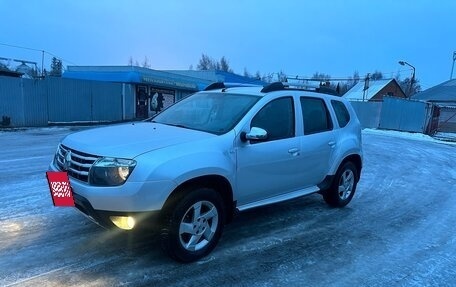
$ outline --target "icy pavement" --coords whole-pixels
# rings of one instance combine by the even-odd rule
[[[0,273],[0,286],[456,286],[456,146],[440,142],[423,135],[387,131],[365,130],[363,139],[365,162],[361,180],[353,200],[345,209],[328,208],[319,194],[242,213],[226,228],[219,244],[210,256],[201,261],[187,265],[175,263],[162,253],[156,235],[143,233],[115,233],[104,230],[89,221],[73,208],[53,208],[44,173],[52,158],[59,140],[72,130],[67,128],[44,128],[0,133]]]
[[[437,132],[433,137],[439,140],[449,141],[450,142],[455,142],[456,144],[456,132],[452,133]]]

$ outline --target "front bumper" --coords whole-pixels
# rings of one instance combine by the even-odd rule
[[[130,216],[134,218],[137,223],[136,228],[147,227],[151,228],[159,226],[160,220],[160,211],[140,212],[123,212],[113,211],[95,210],[88,200],[82,196],[75,193],[73,193],[75,203],[75,207],[87,217],[94,222],[103,227],[108,229],[117,228],[113,223],[110,218],[112,216]]]
[[[70,177],[70,183],[74,193],[86,199],[95,210],[103,211],[128,212],[148,212],[161,210],[165,202],[171,193],[177,186],[173,181],[169,180],[155,181],[133,182],[127,180],[123,185],[119,186],[102,187],[98,186],[92,186],[79,180]],[[52,162],[48,168],[53,171],[60,171]]]
[[[72,189],[75,203],[75,207],[91,220],[101,226],[109,229],[115,227],[110,217],[113,216],[130,216],[134,218],[136,223],[135,229],[143,227],[153,228],[159,225],[160,211],[169,195],[176,186],[172,181],[128,182],[120,186],[108,187],[91,186],[84,182],[69,177]],[[60,171],[52,162],[48,168],[52,171]]]

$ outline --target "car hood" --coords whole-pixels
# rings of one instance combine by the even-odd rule
[[[184,143],[201,140],[217,136],[212,134],[178,127],[148,122],[141,122],[137,123],[125,124],[87,130],[68,135],[62,142],[63,145],[75,150],[93,155],[122,158],[133,158],[141,154],[154,150]]]

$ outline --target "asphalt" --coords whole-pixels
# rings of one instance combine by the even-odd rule
[[[105,230],[89,221],[73,208],[53,208],[44,174],[60,139],[71,130],[62,128],[24,130],[0,133],[0,247],[0,286],[456,286],[456,147],[444,144],[368,133],[363,134],[365,162],[361,180],[353,200],[347,207],[340,209],[329,208],[318,194],[241,213],[227,226],[217,247],[207,258],[192,264],[178,264],[162,253],[157,235],[152,232],[120,233]]]

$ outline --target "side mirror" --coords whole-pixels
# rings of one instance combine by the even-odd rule
[[[258,141],[262,141],[267,139],[268,137],[267,131],[261,128],[256,127],[252,127],[250,131],[248,133],[242,132],[241,135],[241,139],[244,143],[245,142],[249,140]]]

